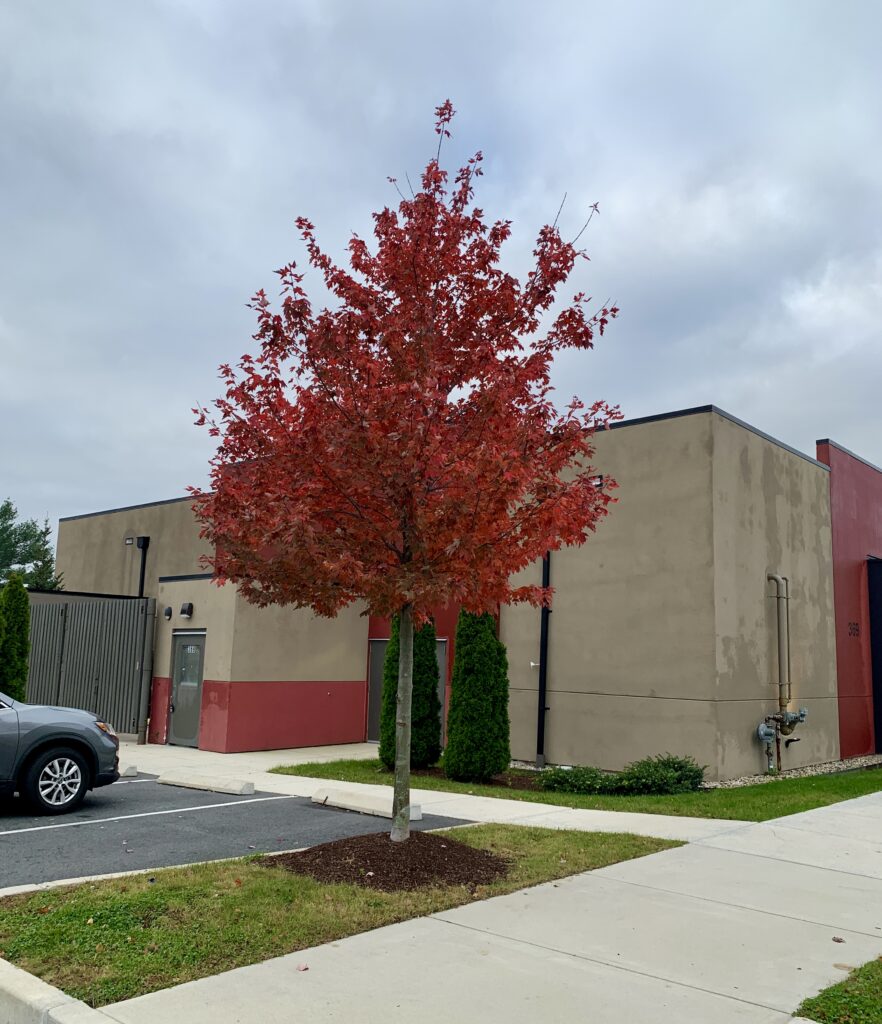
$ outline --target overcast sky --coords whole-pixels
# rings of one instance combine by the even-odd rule
[[[515,220],[507,266],[522,274],[536,228],[552,218],[566,190],[563,229],[577,231],[591,202],[602,212],[583,237],[591,256],[578,281],[593,296],[617,300],[623,315],[593,353],[567,353],[555,372],[561,395],[619,402],[629,418],[712,402],[808,453],[826,435],[882,465],[882,59],[882,4],[847,0],[744,3],[626,2],[380,2],[193,0],[0,0],[0,499],[8,494],[26,516],[51,518],[170,497],[205,481],[211,439],[193,425],[192,406],[218,396],[217,366],[251,348],[252,317],[244,304],[257,287],[275,288],[274,268],[302,255],[292,220],[300,213],[312,218],[327,249],[340,255],[351,231],[368,232],[371,211],[396,200],[386,175],[417,174],[434,148],[432,109],[449,95],[459,113],[444,161],[453,166],[481,147],[487,160],[478,199],[489,215]]]

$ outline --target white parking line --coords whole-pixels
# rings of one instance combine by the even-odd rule
[[[141,868],[127,871],[85,876],[37,883],[32,883],[0,888],[0,898],[63,887],[77,885],[89,882],[114,880],[115,879],[177,870],[211,864],[229,863],[242,860],[242,857],[226,858],[227,857],[208,861],[199,861],[182,864],[166,865],[159,868]],[[299,852],[309,847],[299,847],[291,849],[262,853],[262,857],[274,857]]]
[[[243,800],[231,801],[225,803],[176,808],[106,818],[65,822],[56,824],[9,830],[0,832],[0,836],[4,836],[57,829],[100,824],[156,816],[174,814],[182,815],[190,812],[212,810],[236,806],[279,800],[301,799],[292,795],[277,795]]]
[[[147,778],[145,779],[122,779],[117,781],[114,785],[116,786],[137,783],[145,783],[156,782],[156,778]]]

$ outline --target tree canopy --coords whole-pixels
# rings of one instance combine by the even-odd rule
[[[311,267],[319,273],[334,305],[315,312],[296,262],[280,269],[282,308],[276,312],[263,289],[254,296],[259,352],[220,368],[227,394],[216,402],[217,418],[196,410],[221,442],[211,467],[212,492],[194,490],[196,513],[217,550],[212,563],[219,580],[234,580],[246,598],[258,604],[291,604],[331,616],[351,602],[364,601],[373,613],[392,616],[408,605],[421,621],[433,607],[460,603],[472,611],[491,611],[502,602],[546,600],[540,587],[512,583],[512,576],[551,549],[584,542],[607,510],[611,487],[597,488],[591,464],[593,432],[620,414],[604,402],[573,399],[560,412],[553,403],[550,371],[554,354],[569,348],[588,349],[618,309],[607,305],[590,314],[584,291],[550,315],[557,294],[583,253],[552,224],[541,228],[534,248],[535,264],[523,284],[500,266],[501,249],[511,233],[510,220],[486,223],[482,210],[472,205],[474,181],[482,172],[479,152],[449,181],[436,156],[427,164],[418,193],[374,215],[374,249],[356,235],[349,242],[349,270],[335,263],[320,247],[311,221],[297,219]],[[436,110],[439,142],[448,135],[454,110],[448,101]]]
[[[25,586],[43,590],[53,590],[62,589],[62,579],[55,573],[55,563],[51,540],[51,529],[47,519],[41,527],[35,519],[19,519],[17,509],[11,500],[7,498],[0,505],[0,584],[4,583],[13,572],[21,575]]]

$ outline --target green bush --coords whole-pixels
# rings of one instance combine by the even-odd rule
[[[412,769],[424,769],[437,763],[441,750],[441,708],[438,693],[439,675],[434,624],[430,621],[414,633],[413,656],[413,685],[411,715],[411,740],[410,763]],[[396,713],[400,644],[399,640],[400,624],[397,616],[392,620],[390,640],[385,651],[378,758],[388,770],[394,769],[395,753]]]
[[[578,766],[570,769],[557,767],[541,771],[538,784],[543,790],[594,795],[666,795],[698,790],[704,778],[704,769],[696,763],[692,757],[682,757],[666,754],[634,761],[619,773],[606,773],[590,766]]]
[[[506,649],[497,637],[496,622],[491,614],[476,615],[462,611],[458,619],[444,763],[445,774],[450,778],[463,781],[484,781],[506,770],[510,763],[508,700],[509,691]]]
[[[12,574],[0,593],[1,616],[6,627],[0,631],[0,691],[5,692],[15,700],[24,701],[28,674],[28,662],[30,646],[29,632],[30,618],[28,595],[20,575]]]
[[[627,794],[674,794],[698,790],[704,779],[704,768],[698,765],[691,756],[682,757],[668,754],[641,759],[630,764],[618,775],[618,791]]]
[[[539,785],[543,790],[561,792],[584,794],[600,794],[610,792],[610,781],[616,777],[590,766],[578,766],[570,769],[558,767],[549,768],[539,773]]]

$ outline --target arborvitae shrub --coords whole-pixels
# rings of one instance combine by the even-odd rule
[[[490,614],[476,615],[463,611],[459,616],[447,729],[447,745],[444,756],[444,770],[448,777],[459,780],[476,781],[486,780],[506,770],[510,762],[507,660],[505,646],[497,639],[495,619]]]
[[[411,769],[419,769],[429,767],[437,763],[441,750],[441,707],[438,693],[439,675],[436,646],[436,630],[431,620],[414,633],[413,658],[413,683],[411,737]],[[379,759],[388,770],[393,769],[395,757],[396,712],[399,664],[399,620],[396,616],[392,622],[390,639],[385,653],[380,728]]]
[[[13,574],[0,592],[1,617],[4,625],[0,629],[0,690],[17,700],[24,701],[28,674],[28,661],[30,645],[29,634],[30,616],[28,595],[20,576]]]

